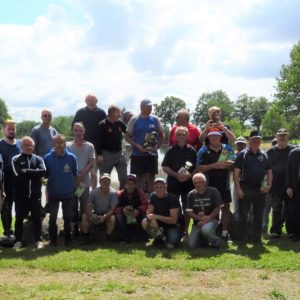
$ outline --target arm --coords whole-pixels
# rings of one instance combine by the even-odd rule
[[[220,212],[220,207],[222,206],[218,206],[208,215],[204,215],[200,216],[199,220],[198,225],[203,225],[214,219],[218,216]]]
[[[234,143],[235,139],[235,136],[231,130],[229,130],[226,126],[225,127],[223,123],[220,123],[219,127],[224,133],[228,139],[228,143],[232,143],[230,144]]]
[[[78,175],[77,177],[79,182],[81,182],[83,179],[90,171],[93,167],[95,160],[95,158],[90,158],[87,165],[85,167]]]
[[[240,179],[241,173],[241,169],[237,168],[234,168],[233,176],[234,180],[234,183],[239,199],[243,199],[244,198],[244,194],[242,189],[240,185]]]
[[[152,214],[147,215],[147,217],[151,220],[157,220],[167,224],[176,224],[178,219],[179,212],[179,208],[171,208],[170,211],[170,216],[164,216],[160,215]]]
[[[147,213],[148,205],[149,205],[149,201],[145,193],[141,190],[139,190],[140,199],[141,203],[139,207],[140,213],[144,215],[145,214]]]
[[[42,177],[46,176],[46,167],[43,159],[41,158],[36,158],[38,159],[38,163],[37,168],[33,169],[30,168],[26,169],[25,168],[25,173],[27,173],[28,174],[30,178],[34,179],[38,178],[42,178]]]
[[[158,139],[157,148],[158,150],[161,146],[163,142],[164,138],[164,130],[159,119],[157,117],[158,125]]]

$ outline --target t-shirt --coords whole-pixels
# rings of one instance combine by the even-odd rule
[[[53,137],[57,135],[58,133],[56,129],[50,126],[49,129],[41,125],[43,124],[39,124],[32,129],[31,136],[35,143],[35,153],[43,158],[53,147]]]
[[[231,155],[231,159],[235,159],[234,151],[232,147],[228,145],[222,144],[220,148],[217,152],[212,149],[208,146],[202,146],[197,155],[197,166],[204,165],[209,165],[214,163],[218,161],[223,152],[226,151]],[[230,191],[230,178],[228,169],[214,169],[204,172],[208,180],[208,185],[217,188],[221,193],[226,191]]]
[[[116,190],[111,187],[110,186],[108,194],[105,195],[101,194],[99,188],[98,188],[94,190],[89,194],[88,201],[92,207],[93,213],[100,215],[102,215],[106,213],[114,207],[118,203],[118,199]]]
[[[201,133],[200,129],[196,126],[190,123],[186,126],[188,130],[187,144],[191,145],[193,147],[197,150],[201,147],[201,144],[199,138]],[[179,126],[178,125],[174,125],[171,129],[170,131],[169,142],[169,146],[172,146],[176,144],[176,133],[175,135],[176,130]]]
[[[132,137],[134,142],[141,145],[144,145],[145,139],[147,134],[154,132],[158,133],[164,130],[163,129],[163,128],[159,119],[159,118],[153,115],[149,115],[148,117],[144,118],[143,118],[139,116],[135,116],[131,118],[127,126],[127,131]],[[132,151],[131,155],[134,156],[147,156],[152,155],[147,152],[140,152],[136,147],[132,147]]]
[[[181,223],[182,218],[181,213],[181,208],[179,200],[176,196],[170,193],[167,193],[165,197],[159,199],[155,193],[153,193],[150,198],[150,205],[152,205],[154,209],[154,214],[170,217],[170,209],[178,208],[179,210],[179,214],[177,224]],[[174,226],[174,224],[167,224],[160,221],[158,221],[159,226]]]
[[[270,168],[270,165],[266,154],[263,150],[259,150],[255,155],[249,148],[244,148],[238,155],[234,165],[235,168],[241,169],[241,175],[240,182],[250,186],[260,187],[265,175]]]
[[[285,181],[287,164],[290,151],[294,148],[292,145],[287,145],[287,147],[283,149],[279,149],[276,145],[267,151],[268,158],[270,167],[272,169],[273,177],[272,186],[270,192],[270,194],[281,195],[285,193],[286,187]]]
[[[207,187],[207,188],[203,194],[198,193],[196,189],[192,190],[188,195],[186,208],[186,212],[192,212],[196,214],[200,212],[204,212],[206,216],[207,215],[210,215],[213,210],[217,207],[221,206],[223,204],[221,196],[219,192],[216,188],[208,186]],[[198,220],[194,220],[194,224],[197,224]],[[218,215],[215,219],[219,219]]]
[[[14,179],[14,173],[12,169],[12,159],[15,155],[20,154],[21,150],[21,144],[19,140],[16,141],[16,144],[12,145],[8,144],[4,139],[1,139],[0,144],[0,154],[2,155],[3,165],[3,169],[6,183]]]
[[[71,153],[75,154],[79,173],[85,168],[91,159],[95,159],[95,152],[93,144],[89,142],[85,141],[81,147],[78,147],[73,141],[71,142],[67,142],[67,148]],[[84,178],[83,181],[86,186],[90,186],[90,176],[89,171]]]

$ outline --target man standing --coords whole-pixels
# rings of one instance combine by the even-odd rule
[[[268,158],[270,167],[272,170],[273,175],[273,179],[272,186],[270,190],[269,195],[271,197],[272,213],[272,225],[270,231],[270,238],[280,238],[281,236],[283,223],[286,222],[286,227],[288,235],[292,232],[290,221],[287,217],[287,210],[291,200],[287,197],[286,190],[286,167],[288,163],[288,157],[290,152],[294,147],[288,144],[288,133],[286,129],[282,128],[277,131],[276,136],[277,144],[267,151]]]
[[[20,153],[21,149],[20,141],[16,141],[16,123],[12,120],[5,120],[4,125],[3,132],[4,130],[4,136],[0,143],[0,153],[2,156],[4,168],[3,167],[4,175],[4,191],[6,196],[3,205],[1,213],[1,218],[5,236],[9,237],[12,233],[11,224],[12,226],[12,208],[14,200],[15,178],[12,168],[12,157]]]
[[[261,139],[260,133],[256,130],[250,132],[249,143],[249,147],[241,151],[237,157],[234,167],[234,181],[236,188],[237,194],[240,200],[239,204],[241,236],[243,239],[249,237],[247,230],[247,218],[251,205],[253,205],[253,243],[260,245],[262,244],[261,236],[262,234],[262,221],[265,204],[265,195],[270,191],[272,184],[272,173],[266,153],[260,149]]]
[[[229,169],[233,164],[235,159],[235,155],[233,150],[230,145],[226,145],[221,143],[222,134],[218,131],[212,131],[208,133],[208,138],[209,142],[207,146],[202,146],[198,153],[197,162],[197,169],[201,172],[205,173],[207,177],[209,186],[217,188],[221,195],[224,204],[221,208],[222,214],[221,218],[222,228],[222,239],[226,242],[232,242],[228,231],[230,216],[230,204],[231,200],[230,181],[230,176]]]
[[[286,192],[288,196],[291,200],[291,208],[289,209],[289,213],[288,217],[292,224],[292,235],[293,233],[292,242],[296,242],[300,240],[300,148],[299,146],[291,150],[288,160],[288,164],[286,172],[286,188],[287,186]]]
[[[200,173],[196,173],[193,177],[193,182],[195,189],[190,192],[188,196],[187,202],[186,211],[189,215],[194,221],[194,222],[188,243],[190,248],[197,248],[201,243],[201,236],[207,239],[212,247],[219,247],[222,241],[216,234],[216,229],[218,225],[219,221],[219,216],[220,208],[223,202],[219,191],[215,188],[206,185],[206,177]]]
[[[175,137],[176,135],[176,143],[166,151],[162,164],[163,171],[168,174],[167,179],[167,190],[178,197],[178,199],[181,197],[182,208],[184,213],[185,221],[185,239],[187,240],[188,236],[188,232],[189,224],[190,219],[188,215],[185,211],[186,207],[186,202],[188,193],[193,189],[192,176],[194,171],[196,167],[196,163],[197,155],[196,150],[191,146],[187,144],[188,136],[188,131],[187,127],[180,126],[176,128]]]
[[[77,183],[76,181],[77,188],[75,192],[74,202],[74,214],[73,218],[74,232],[75,237],[78,233],[78,223],[81,221],[82,215],[85,210],[91,184],[90,175],[90,171],[93,167],[95,162],[95,152],[93,144],[84,140],[85,129],[82,123],[77,122],[73,124],[72,132],[74,138],[72,142],[67,142],[67,149],[74,154],[75,154],[78,168]],[[78,211],[78,201],[80,204],[80,214]]]
[[[98,128],[100,122],[105,119],[106,115],[105,111],[97,106],[98,99],[93,95],[87,95],[85,99],[86,107],[80,109],[76,112],[73,120],[72,125],[76,122],[82,122],[85,128],[85,132],[84,139],[93,144],[96,148],[96,139]],[[91,173],[92,188],[95,188],[97,184],[97,172],[100,167],[95,163],[94,167]]]
[[[52,114],[50,110],[46,109],[42,110],[41,115],[42,123],[36,126],[32,129],[31,136],[34,141],[35,145],[35,154],[43,158],[53,147],[53,137],[58,134],[57,130],[50,125],[52,120]]]
[[[147,233],[154,239],[153,243],[164,243],[165,247],[169,249],[173,249],[179,246],[182,237],[183,231],[183,221],[182,217],[180,204],[178,198],[174,195],[167,192],[167,187],[166,182],[164,178],[156,178],[154,181],[154,193],[152,193],[150,199],[150,203],[147,211],[146,218],[142,222],[142,226]]]
[[[62,206],[64,225],[65,244],[69,246],[71,239],[71,225],[73,214],[73,207],[75,184],[77,173],[77,165],[75,155],[69,152],[66,148],[66,140],[65,136],[59,134],[54,137],[54,149],[45,156],[45,163],[47,170],[48,181],[47,186],[49,197],[50,214],[49,223],[50,245],[57,246],[57,226],[56,221],[60,202],[62,202]]]
[[[80,244],[85,244],[89,242],[89,230],[91,225],[96,226],[105,226],[105,241],[110,241],[114,229],[116,221],[114,213],[118,202],[117,192],[110,186],[111,182],[111,178],[109,174],[104,173],[101,176],[99,181],[100,185],[98,188],[93,190],[89,195],[87,209],[82,218],[82,230],[83,234]]]
[[[96,138],[96,149],[98,162],[101,166],[101,174],[106,173],[111,174],[112,169],[115,167],[117,171],[120,185],[120,189],[123,189],[125,185],[127,172],[127,165],[125,157],[122,151],[122,137],[126,132],[126,126],[120,119],[121,113],[120,108],[112,104],[108,109],[108,115],[104,120],[100,122],[98,132]]]
[[[41,226],[42,228],[40,211],[41,205],[41,178],[46,175],[46,168],[43,159],[39,156],[33,154],[34,148],[34,142],[32,138],[28,137],[23,137],[21,144],[22,148],[22,153],[17,155],[12,158],[12,168],[16,177],[15,182],[15,189],[16,193],[15,198],[15,209],[16,213],[15,232],[16,241],[13,248],[19,248],[23,246],[23,224],[24,218],[30,210],[33,224],[34,237],[36,242],[36,246],[38,249],[43,247],[41,240]]]
[[[131,168],[130,173],[137,174],[137,187],[144,190],[150,194],[153,190],[153,184],[155,176],[158,172],[158,155],[157,151],[163,142],[164,134],[163,128],[159,119],[155,116],[151,114],[152,110],[152,104],[151,100],[146,99],[141,101],[140,108],[141,111],[139,115],[131,118],[128,124],[126,136],[126,140],[132,145],[131,162]],[[146,184],[146,189],[143,188]]]

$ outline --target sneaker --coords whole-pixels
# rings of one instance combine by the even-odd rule
[[[36,244],[36,249],[42,249],[46,246],[45,245],[42,241],[38,241]]]
[[[222,235],[221,238],[225,243],[232,243],[232,240],[228,232],[226,235]]]
[[[280,239],[281,237],[281,235],[277,233],[271,233],[270,236],[271,239]]]
[[[16,241],[13,247],[14,249],[18,249],[22,247],[23,245],[21,241],[17,241],[17,243]]]

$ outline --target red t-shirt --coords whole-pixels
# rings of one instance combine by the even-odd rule
[[[187,128],[189,133],[187,141],[187,143],[193,147],[197,150],[201,147],[201,143],[200,143],[199,139],[201,132],[199,128],[194,125],[190,123],[186,126]],[[176,137],[175,132],[178,126],[179,125],[175,125],[171,128],[170,132],[169,141],[169,146],[173,146],[176,142]]]

